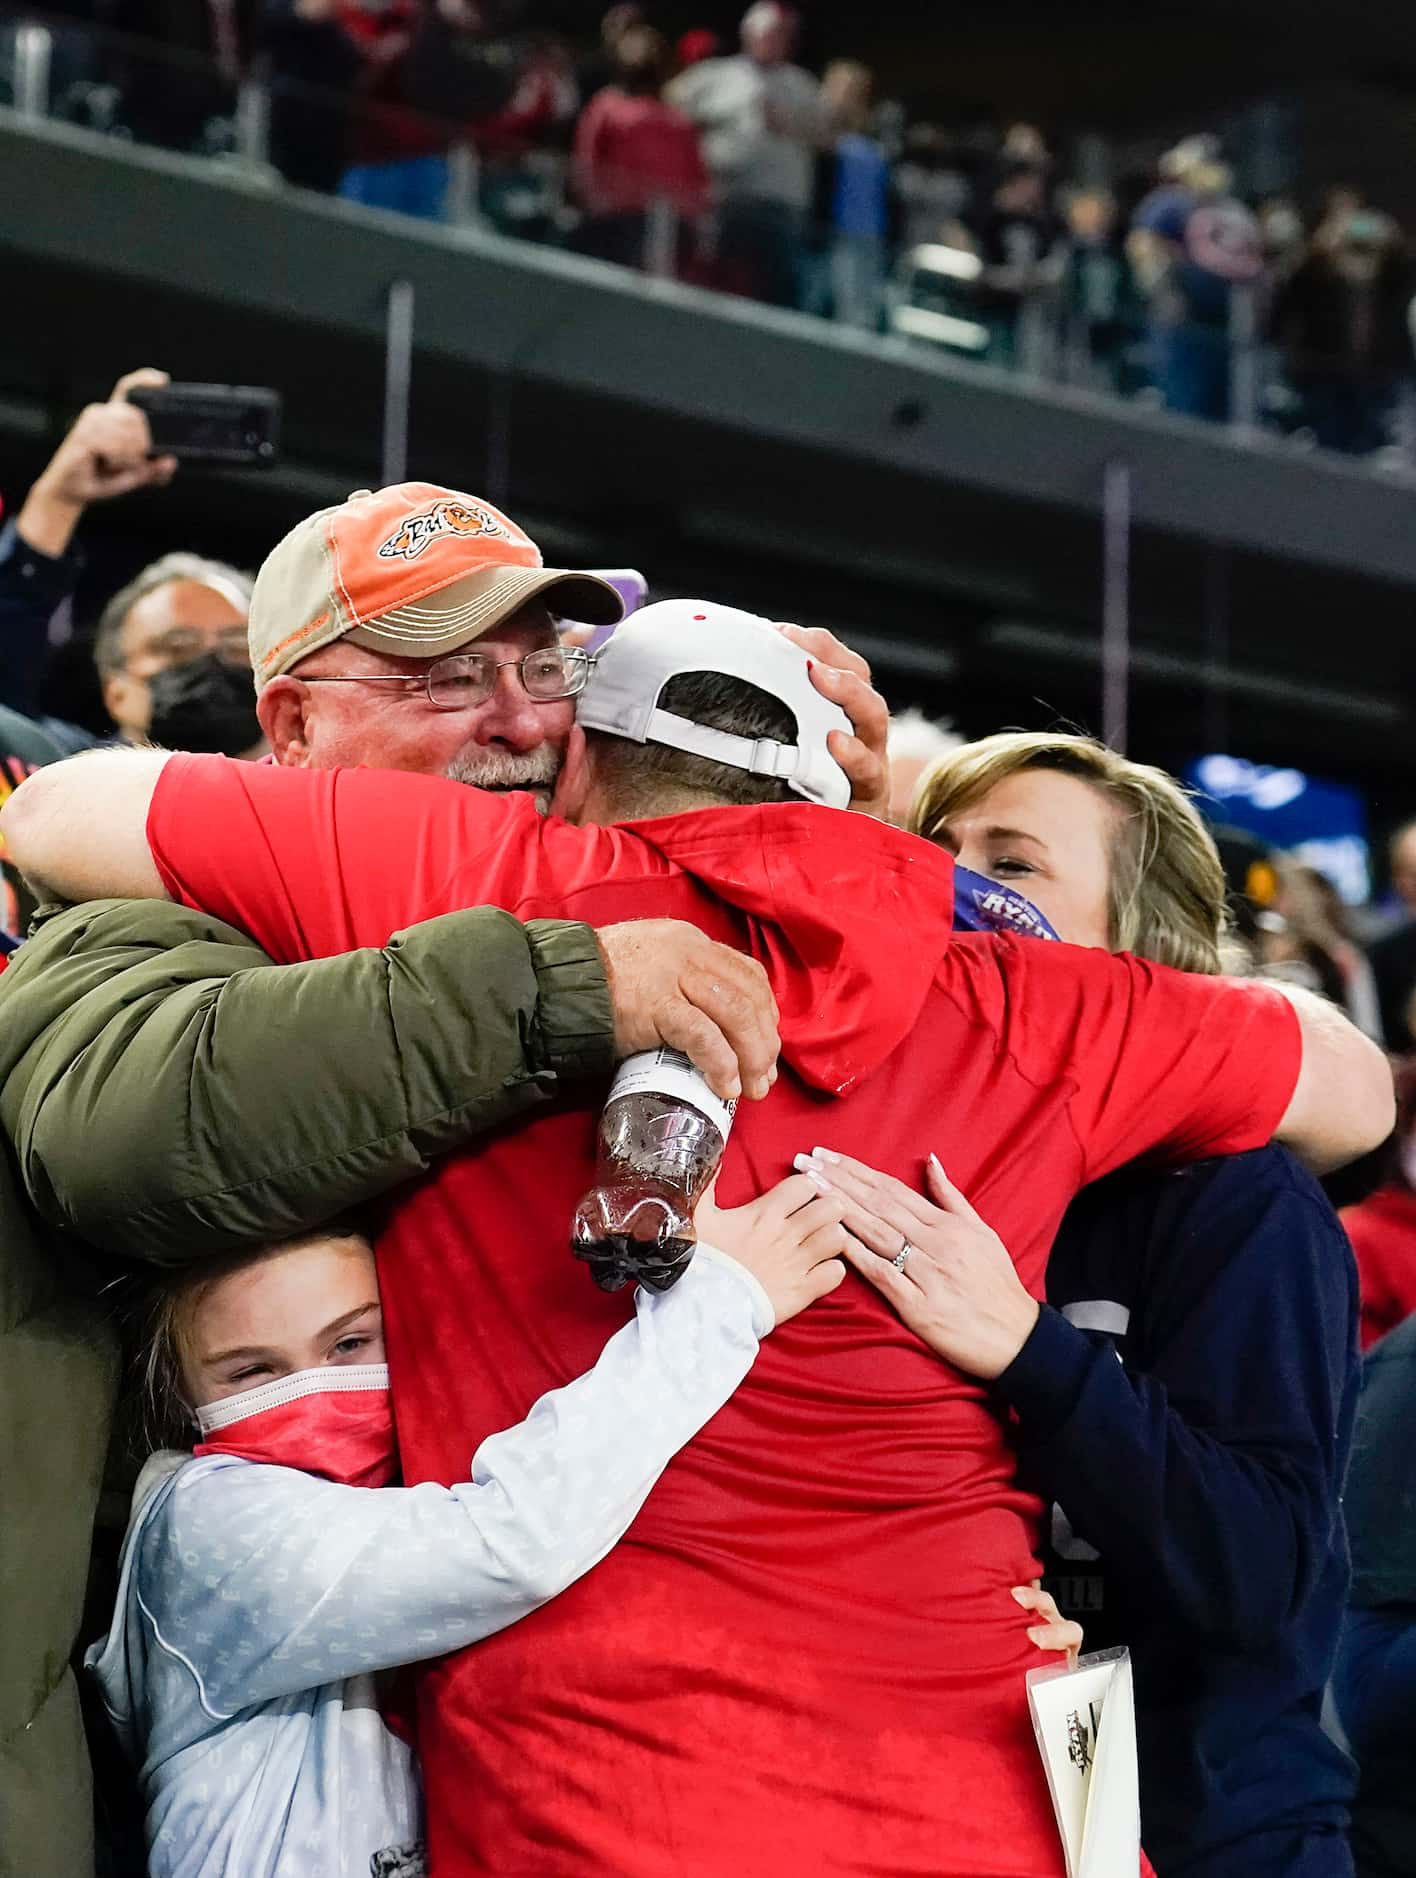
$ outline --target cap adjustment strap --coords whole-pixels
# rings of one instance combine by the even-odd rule
[[[665,745],[757,775],[789,780],[797,774],[801,755],[799,747],[764,738],[752,739],[698,724],[679,715],[656,708],[650,713],[645,729],[645,740]]]
[[[785,745],[771,739],[762,738],[753,742],[751,758],[748,767],[751,773],[776,778],[788,779],[795,774],[799,752],[798,746]]]

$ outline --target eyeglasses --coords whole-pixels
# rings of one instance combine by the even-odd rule
[[[552,647],[530,652],[518,660],[497,661],[478,653],[456,655],[433,662],[423,675],[383,674],[357,674],[308,677],[304,683],[380,683],[422,688],[434,709],[452,710],[476,707],[492,697],[500,669],[517,668],[524,690],[536,702],[558,701],[578,695],[584,689],[594,657],[581,649]]]
[[[145,643],[132,654],[133,659],[156,660],[161,668],[188,663],[213,652],[227,664],[248,668],[250,664],[247,631],[245,625],[235,625],[212,636],[193,627],[174,627]]]

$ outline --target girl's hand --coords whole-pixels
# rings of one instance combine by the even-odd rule
[[[1035,1614],[1041,1621],[1028,1627],[1027,1635],[1039,1650],[1065,1653],[1068,1668],[1074,1668],[1083,1642],[1083,1629],[1076,1621],[1063,1619],[1053,1598],[1041,1588],[1041,1580],[1034,1580],[1029,1585],[1012,1588],[1011,1596],[1026,1610]]]
[[[741,1208],[718,1209],[711,1186],[695,1210],[694,1221],[700,1239],[739,1261],[760,1281],[772,1304],[777,1325],[837,1288],[846,1275],[841,1256],[848,1236],[841,1222],[846,1203],[841,1196],[823,1194],[811,1180],[794,1174]]]
[[[844,1155],[817,1147],[810,1156],[798,1155],[795,1165],[824,1192],[845,1198],[846,1259],[895,1306],[901,1317],[938,1355],[972,1376],[994,1381],[1018,1354],[1037,1321],[1040,1306],[1023,1287],[1005,1247],[930,1155],[926,1177],[935,1205],[902,1183]],[[892,1263],[906,1246],[909,1250],[902,1268]]]

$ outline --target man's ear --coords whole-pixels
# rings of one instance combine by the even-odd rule
[[[256,701],[256,714],[277,764],[287,766],[307,766],[310,753],[305,721],[309,692],[308,687],[290,675],[281,675],[272,680],[261,692]]]
[[[573,823],[581,821],[590,792],[591,773],[585,732],[577,725],[573,725],[570,731],[559,775],[550,803],[550,814]]]

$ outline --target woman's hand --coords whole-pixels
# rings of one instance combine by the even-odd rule
[[[931,1154],[925,1178],[937,1205],[895,1179],[849,1158],[818,1147],[811,1156],[799,1155],[794,1165],[824,1193],[837,1193],[848,1202],[842,1217],[849,1232],[844,1251],[848,1262],[895,1306],[903,1321],[945,1360],[985,1382],[995,1380],[1019,1353],[1037,1321],[1040,1306],[1023,1287],[1005,1247],[946,1176],[936,1157]],[[893,1263],[905,1247],[909,1249],[902,1267]]]
[[[810,674],[814,686],[823,696],[840,707],[852,723],[852,735],[832,729],[827,740],[830,752],[851,784],[851,810],[886,819],[889,805],[889,772],[887,752],[889,713],[883,697],[873,688],[870,664],[826,629],[779,623],[778,631],[811,656]]]
[[[778,1326],[797,1314],[809,1304],[835,1290],[846,1276],[842,1256],[848,1236],[841,1222],[846,1203],[840,1195],[822,1193],[810,1179],[792,1175],[741,1208],[718,1209],[712,1186],[700,1201],[693,1216],[699,1239],[736,1259],[757,1277],[770,1299]]]
[[[1026,1610],[1036,1615],[1040,1621],[1028,1627],[1027,1635],[1039,1650],[1064,1654],[1069,1668],[1074,1668],[1084,1639],[1082,1626],[1073,1620],[1063,1620],[1053,1597],[1042,1589],[1040,1580],[1034,1580],[1029,1585],[1014,1587],[1010,1595]]]

